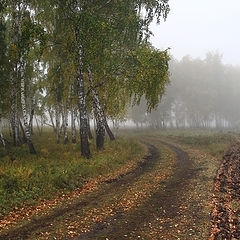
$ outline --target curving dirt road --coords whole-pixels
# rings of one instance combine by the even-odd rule
[[[164,231],[169,231],[170,222],[174,219],[179,210],[180,205],[179,196],[184,189],[188,181],[192,177],[191,162],[187,153],[177,147],[165,142],[159,141],[160,142],[168,147],[177,154],[177,163],[173,175],[166,183],[165,187],[168,191],[156,190],[153,195],[148,199],[137,209],[127,214],[117,214],[107,221],[103,223],[95,225],[90,232],[75,239],[77,240],[110,239],[120,240],[121,239],[147,239],[140,235],[147,226],[147,230],[149,230],[149,223],[154,219],[167,219],[168,221],[164,222],[155,229],[151,229],[151,231],[160,234],[160,230],[164,235]],[[152,157],[156,162],[156,155]]]
[[[49,215],[34,219],[27,223],[5,233],[0,235],[0,240],[15,239],[59,239],[92,240],[96,239],[100,240],[144,239],[161,239],[165,240],[184,239],[199,239],[200,234],[196,227],[200,215],[201,209],[197,206],[187,206],[186,195],[191,182],[196,176],[199,170],[194,168],[192,162],[187,153],[180,148],[169,143],[153,138],[149,138],[144,141],[149,150],[149,153],[138,166],[136,169],[118,177],[107,181],[101,185],[99,189],[79,199],[74,203],[61,207],[53,212]],[[181,237],[183,232],[189,236],[188,238]],[[191,221],[186,223],[185,222],[191,215]]]

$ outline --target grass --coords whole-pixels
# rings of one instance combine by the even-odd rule
[[[94,142],[91,142],[92,155],[92,159],[84,159],[81,157],[79,144],[56,144],[54,135],[51,131],[46,131],[41,137],[34,135],[34,142],[38,153],[37,156],[33,156],[28,153],[27,146],[24,145],[20,147],[12,148],[6,150],[0,147],[0,215],[7,214],[10,210],[23,204],[33,204],[41,199],[48,199],[57,195],[58,193],[70,191],[80,187],[91,178],[95,178],[100,175],[109,174],[123,165],[130,160],[142,154],[142,146],[133,139],[120,138],[113,142],[106,141],[105,150],[98,152],[95,149]]]
[[[159,136],[168,138],[171,140],[184,144],[201,149],[209,153],[213,156],[220,158],[231,144],[239,140],[240,136],[238,132],[227,131],[219,130],[221,131],[213,130],[204,130],[184,129],[180,129],[178,130],[174,130],[158,131],[154,134]]]

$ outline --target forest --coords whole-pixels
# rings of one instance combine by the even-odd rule
[[[203,60],[199,58],[195,59],[190,56],[185,56],[179,61],[172,58],[169,69],[170,73],[170,83],[167,87],[166,91],[157,107],[150,112],[147,111],[147,106],[146,102],[143,98],[138,106],[136,106],[129,110],[128,117],[138,126],[142,125],[146,127],[161,128],[180,128],[215,129],[239,129],[240,125],[240,113],[238,109],[240,99],[239,82],[240,67],[222,63],[222,55],[217,52],[209,52]]]
[[[1,143],[5,146],[9,144],[17,146],[26,142],[32,155],[37,153],[32,136],[32,125],[36,125],[40,134],[44,125],[51,126],[56,134],[56,144],[61,141],[65,144],[70,141],[69,130],[71,131],[71,141],[75,144],[77,137],[76,122],[80,129],[81,154],[88,159],[91,155],[88,139],[92,137],[89,128],[90,119],[94,118],[96,123],[96,147],[99,151],[104,148],[105,129],[111,140],[115,139],[106,119],[118,119],[123,117],[129,104],[137,104],[144,95],[149,109],[157,105],[160,96],[164,93],[165,85],[169,82],[168,73],[168,66],[169,56],[167,50],[161,51],[153,47],[148,40],[150,35],[149,25],[153,21],[161,21],[166,19],[169,9],[167,1],[126,1],[78,1],[72,0],[64,2],[60,1],[47,1],[7,0],[1,2],[0,9],[1,13],[0,18],[1,63],[0,128]],[[7,127],[12,140],[8,142],[2,132],[2,127]]]

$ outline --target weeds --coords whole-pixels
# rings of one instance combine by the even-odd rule
[[[90,179],[101,175],[110,173],[121,166],[125,163],[141,154],[142,150],[141,146],[136,141],[122,138],[110,143],[106,142],[105,150],[101,152],[94,151],[95,148],[93,143],[91,143],[93,154],[92,159],[88,160],[82,158],[80,152],[80,146],[77,144],[70,144],[64,145],[60,144],[56,144],[53,133],[47,132],[40,139],[35,135],[36,148],[38,152],[37,156],[33,156],[29,155],[27,147],[23,146],[6,150],[0,148],[0,215],[5,214],[15,207],[19,207],[22,203],[32,204],[38,200],[51,198],[61,192],[67,192],[80,187]]]

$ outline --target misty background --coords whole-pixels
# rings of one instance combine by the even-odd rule
[[[129,118],[138,126],[148,126],[156,128],[177,127],[210,128],[240,128],[240,111],[239,107],[240,99],[240,50],[239,46],[240,38],[240,30],[237,26],[240,21],[239,8],[240,10],[240,2],[235,0],[225,1],[221,0],[201,1],[181,0],[183,1],[171,0],[170,3],[171,10],[166,21],[161,23],[160,25],[152,24],[151,29],[153,33],[151,40],[154,46],[160,49],[170,48],[172,59],[170,63],[170,83],[165,94],[157,108],[150,113],[147,111],[146,102],[143,98],[140,104],[129,111]]]
[[[170,11],[166,21],[162,21],[160,25],[154,24],[151,25],[151,30],[153,33],[151,40],[154,46],[161,49],[171,48],[170,52],[175,58],[179,60],[186,55],[190,55],[195,58],[199,57],[203,59],[208,51],[217,51],[223,55],[223,62],[228,64],[239,65],[240,63],[240,50],[239,46],[240,38],[240,29],[238,25],[240,21],[240,17],[239,13],[240,9],[240,2],[236,0],[230,0],[226,1],[222,0],[203,0],[199,1],[193,0],[169,0]]]

